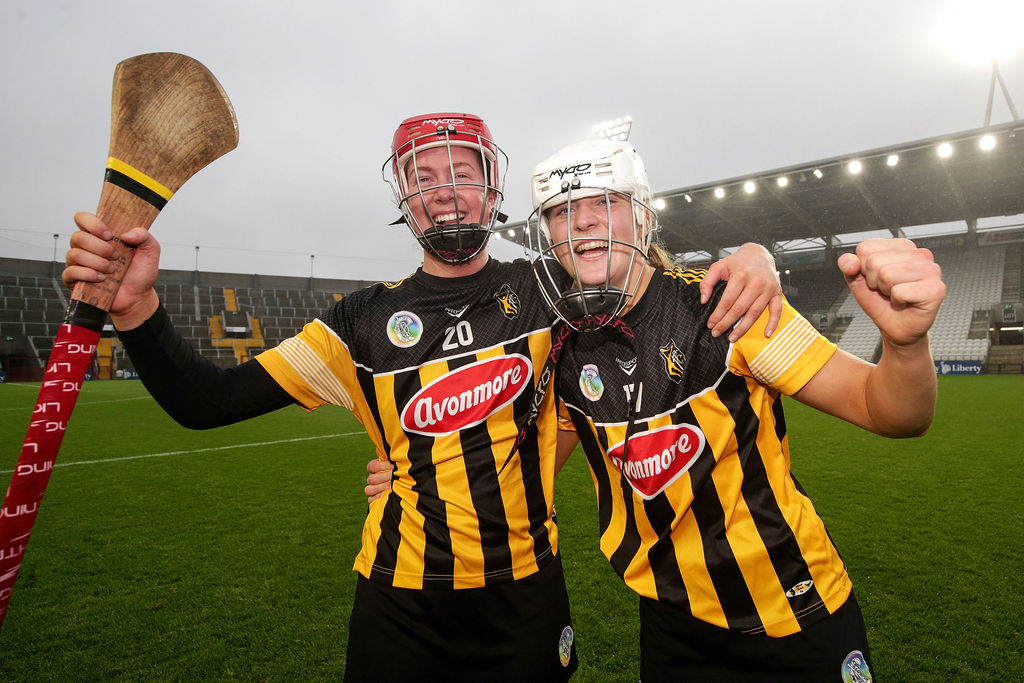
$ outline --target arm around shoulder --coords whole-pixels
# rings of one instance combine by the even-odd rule
[[[711,265],[700,285],[701,303],[709,302],[715,283],[726,280],[727,285],[717,305],[707,321],[713,336],[717,337],[733,328],[729,336],[730,341],[736,341],[751,327],[765,308],[769,308],[769,320],[764,332],[764,337],[770,337],[778,325],[782,311],[782,291],[774,258],[763,246],[755,243],[747,243],[731,255]]]

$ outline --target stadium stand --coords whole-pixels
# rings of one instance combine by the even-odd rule
[[[299,278],[162,270],[156,289],[174,324],[204,357],[221,366],[231,366],[247,357],[250,349],[269,348],[292,335],[347,293],[372,283],[363,281]],[[4,378],[10,381],[39,381],[42,377],[45,363],[67,306],[67,293],[55,275],[56,270],[51,263],[0,258],[0,363]],[[104,334],[92,376],[102,378],[132,376],[130,359],[117,345],[110,326]],[[233,321],[244,319],[245,337],[228,336],[223,321],[228,314]]]
[[[298,289],[239,287],[234,290],[239,307],[255,313],[261,324],[264,339],[269,347],[295,334],[307,322],[333,304],[343,294],[339,292],[313,291]]]
[[[943,269],[943,279],[947,286],[947,295],[929,335],[935,361],[991,363],[991,372],[1020,372],[1022,354],[1017,340],[994,340],[996,319],[1003,306],[1009,306],[1015,310],[1022,298],[1021,273],[1021,245],[935,250],[936,260]],[[870,361],[876,360],[880,351],[880,336],[868,317],[860,309],[851,295],[842,290],[834,307],[835,319],[850,322],[837,340],[840,347],[854,355]],[[807,311],[798,303],[793,304],[807,316]]]
[[[930,333],[933,356],[938,361],[986,361],[991,344],[988,333],[992,314],[1004,300],[1004,274],[1008,249],[1000,247],[980,247],[971,249],[952,249],[935,252],[936,260],[943,269],[943,279],[947,286],[947,296]],[[877,360],[880,349],[880,336],[873,324],[848,293],[844,290],[834,314],[840,319],[849,318],[850,322],[838,340],[839,346],[852,354],[869,361]],[[1019,283],[1008,292],[1011,300],[1019,300]],[[1019,281],[1019,265],[1012,271]],[[1015,244],[1014,255],[1019,254],[1019,246]]]
[[[372,283],[366,281],[318,279],[163,270],[156,288],[176,327],[206,357],[220,366],[230,366],[291,336],[344,295]],[[940,240],[930,246],[942,268],[948,294],[931,334],[935,361],[983,363],[985,373],[1021,373],[1024,369],[1024,346],[1019,322],[1024,316],[1024,241],[968,247]],[[54,263],[0,258],[0,363],[8,381],[39,379],[67,305],[66,292],[57,277]],[[784,290],[791,304],[824,334],[855,356],[874,361],[880,351],[880,335],[852,298],[833,260],[818,254],[812,258],[802,255],[795,264],[780,266]],[[117,345],[111,328],[103,336],[93,377],[132,377],[131,362]]]
[[[935,255],[943,271],[943,279],[947,286],[947,297],[937,317],[931,333],[933,355],[937,360],[958,361],[984,361],[988,353],[990,342],[989,338],[971,339],[970,334],[976,311],[980,313],[979,318],[987,321],[987,312],[999,304],[1002,294],[1004,267],[1004,249],[980,249],[943,252]]]
[[[50,277],[0,272],[0,341],[7,342],[7,350],[1,355],[4,370],[8,371],[8,376],[37,381],[42,376],[43,360],[49,357],[54,337],[67,305],[65,295]],[[18,368],[17,372],[9,372],[14,368]]]
[[[837,311],[837,316],[851,320],[837,342],[838,346],[853,355],[868,361],[875,361],[878,354],[881,336],[873,321],[867,316],[859,306],[853,296],[846,292],[842,303]]]
[[[813,265],[798,267],[783,267],[779,274],[787,300],[795,308],[821,333],[834,340],[836,331],[846,322],[838,318],[834,310],[834,305],[837,300],[846,290],[845,282],[838,270],[825,265],[822,260]]]

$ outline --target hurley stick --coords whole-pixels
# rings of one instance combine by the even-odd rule
[[[116,271],[100,283],[77,283],[48,362],[36,406],[0,514],[0,626],[3,621],[34,521],[80,388],[93,356],[108,311],[134,252],[116,238],[133,227],[149,228],[167,201],[195,173],[238,145],[237,123],[230,101],[213,75],[196,60],[176,53],[155,53],[132,57],[118,64],[114,72],[109,156],[97,214],[114,235]]]

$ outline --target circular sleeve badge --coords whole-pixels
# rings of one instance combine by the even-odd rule
[[[405,348],[413,346],[418,342],[422,334],[423,328],[421,320],[413,312],[401,311],[393,314],[387,323],[387,333],[390,340],[396,347]]]

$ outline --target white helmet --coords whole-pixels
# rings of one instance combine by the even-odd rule
[[[558,316],[574,328],[584,330],[603,325],[621,312],[636,295],[647,258],[653,233],[658,228],[656,214],[651,207],[653,196],[642,159],[634,147],[626,142],[594,139],[567,146],[536,166],[532,178],[533,212],[528,220],[526,245],[533,264],[533,270],[544,298]],[[593,235],[575,236],[571,227],[562,241],[553,242],[548,225],[548,210],[567,203],[570,214],[573,201],[601,195],[621,195],[631,202],[632,229],[630,242],[612,238],[611,203],[606,220],[608,251],[605,281],[600,285],[585,285],[578,280],[567,276],[566,269],[576,272],[576,245],[594,239]],[[627,246],[631,251],[628,270],[620,282],[613,282],[611,254],[614,245]],[[555,254],[557,248],[570,264],[559,264]]]

